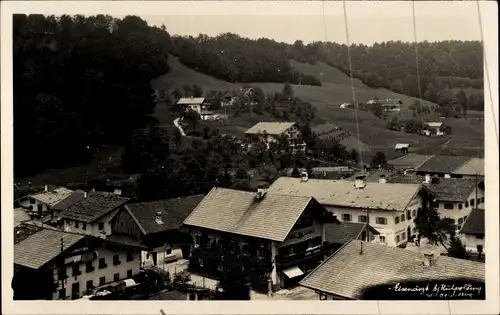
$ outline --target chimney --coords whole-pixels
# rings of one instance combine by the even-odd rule
[[[256,199],[259,200],[263,199],[263,198],[267,192],[267,189],[263,188],[264,187],[259,187],[257,190]]]
[[[84,193],[84,198],[87,198],[88,195],[86,191]]]
[[[426,252],[428,253],[424,253],[424,266],[425,266],[429,267],[433,265],[434,259],[434,254],[430,252]]]
[[[355,177],[355,188],[358,189],[364,189],[362,188],[366,187],[366,179],[365,181],[366,176],[362,175],[359,175]]]
[[[379,176],[379,183],[383,184],[386,183],[386,178],[384,174],[383,174]]]
[[[155,216],[155,220],[157,224],[163,224],[162,217],[162,213],[158,211],[159,212],[156,212]]]
[[[428,184],[431,183],[431,178],[430,174],[426,174],[425,177],[425,181],[423,182]]]
[[[301,182],[307,182],[308,180],[308,174],[305,170],[304,172],[301,172]]]
[[[48,185],[45,185],[44,187],[44,191],[47,192],[48,192]]]

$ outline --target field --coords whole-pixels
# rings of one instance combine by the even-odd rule
[[[452,127],[454,133],[449,137],[429,138],[414,134],[392,131],[385,129],[386,122],[367,112],[357,111],[357,125],[355,111],[351,109],[342,109],[338,106],[345,102],[352,102],[352,94],[351,79],[339,70],[321,62],[314,65],[292,62],[295,70],[318,77],[322,82],[322,86],[309,86],[293,85],[295,95],[315,106],[318,119],[314,120],[312,125],[330,122],[349,132],[351,136],[341,142],[348,148],[357,150],[361,147],[361,158],[365,163],[378,151],[384,152],[389,160],[400,155],[393,150],[396,143],[410,143],[412,152],[429,154],[451,151],[455,154],[475,156],[483,156],[484,116],[482,112],[469,111],[467,119],[445,119],[444,122]],[[96,154],[94,160],[90,164],[59,170],[47,170],[31,178],[16,179],[16,182],[26,183],[57,184],[85,181],[89,178],[104,174],[110,175],[119,174],[119,165],[122,149],[117,147],[106,147]],[[183,65],[173,55],[169,60],[171,72],[152,81],[151,84],[154,89],[164,89],[168,91],[188,85],[196,84],[201,86],[204,92],[214,90],[221,91],[238,90],[243,85],[226,82],[198,72]],[[398,115],[400,119],[413,117],[407,107],[416,99],[384,89],[375,89],[368,87],[355,78],[354,87],[356,100],[365,102],[374,97],[382,98],[398,98],[403,101],[402,110]],[[260,121],[272,120],[271,116],[245,115],[232,118],[225,122],[203,122],[203,124],[220,129],[222,133],[228,133],[241,137],[249,127]],[[165,105],[159,104],[154,115],[169,134],[174,133],[173,117]],[[250,85],[260,87],[266,92],[280,92],[283,88],[283,84],[269,83],[253,83]],[[426,117],[425,120],[434,120],[440,117]],[[424,100],[424,104],[433,105]],[[358,137],[361,142],[358,147]]]
[[[357,137],[361,142],[363,154],[368,158],[378,151],[383,151],[388,156],[398,156],[394,151],[395,143],[410,143],[415,152],[440,153],[442,144],[447,143],[446,147],[458,150],[462,154],[477,156],[481,146],[481,140],[484,136],[483,126],[484,122],[476,117],[481,117],[483,113],[470,112],[471,119],[447,119],[443,121],[452,127],[454,131],[451,137],[443,138],[429,138],[414,134],[392,131],[385,129],[386,122],[367,112],[357,111],[357,125],[355,111],[351,109],[342,109],[338,106],[345,102],[352,102],[352,94],[351,79],[339,70],[321,62],[314,65],[292,61],[295,70],[318,77],[322,82],[322,86],[311,86],[293,85],[295,95],[315,106],[319,120],[312,123],[331,122],[349,132],[353,136],[342,143],[348,147],[357,149]],[[206,93],[211,90],[223,91],[240,89],[242,85],[226,82],[198,72],[183,65],[173,55],[169,60],[172,70],[167,74],[153,81],[152,86],[156,89],[164,89],[168,90],[194,84],[200,85]],[[400,94],[384,89],[374,89],[367,86],[355,78],[354,83],[355,96],[358,101],[366,102],[374,97],[382,98],[397,98],[402,100],[401,112],[397,114],[400,119],[412,118],[411,112],[408,108],[416,98]],[[249,127],[259,121],[272,118],[247,115],[230,120],[223,125],[213,122],[224,132],[240,135]],[[253,83],[250,85],[260,87],[266,92],[278,92],[282,90],[284,84],[270,83]],[[156,116],[165,126],[170,125],[172,120],[161,113],[163,109],[159,108]],[[440,117],[427,117],[423,120],[434,120]],[[434,106],[430,102],[422,101],[423,104]]]

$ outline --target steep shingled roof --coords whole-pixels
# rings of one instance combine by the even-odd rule
[[[356,208],[383,209],[383,210],[404,211],[413,198],[419,191],[421,186],[417,184],[398,184],[369,182],[364,189],[355,189],[353,180],[338,180],[310,179],[306,182],[302,182],[300,178],[280,177],[273,183],[269,189],[269,193],[283,194],[293,196],[303,196],[312,197],[318,201],[321,205],[338,206]]]
[[[291,122],[260,122],[255,125],[246,131],[245,134],[257,134],[266,132],[267,134],[272,135],[279,135],[297,123]]]
[[[362,242],[358,240],[353,240],[340,249],[326,260],[300,282],[302,286],[319,291],[353,299],[360,299],[364,289],[373,286],[406,281],[422,281],[466,279],[485,282],[485,267],[484,263],[443,256],[436,257],[432,266],[423,266],[423,256],[418,253],[395,247],[391,247],[379,244],[363,242],[363,251],[360,255],[360,251]]]
[[[480,235],[484,236],[485,234],[485,214],[484,209],[480,209],[476,208],[472,210],[464,223],[463,227],[460,232],[460,233],[465,234]]]
[[[68,207],[68,208],[61,213],[61,218],[66,219],[70,219],[90,223],[100,218],[121,206],[131,199],[109,193],[101,192],[89,192],[87,197],[82,199]]]
[[[213,188],[192,212],[184,222],[185,225],[198,227],[236,234],[272,240],[280,242],[284,241],[293,226],[305,209],[312,201],[312,197],[303,197],[282,195],[270,193],[265,194],[262,199],[256,201],[256,193],[222,188]]]

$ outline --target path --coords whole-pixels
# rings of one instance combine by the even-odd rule
[[[173,122],[175,127],[179,130],[182,136],[186,136],[186,135],[183,129],[180,125],[179,122],[182,119],[180,118],[176,118]]]

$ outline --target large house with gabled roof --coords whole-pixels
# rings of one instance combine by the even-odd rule
[[[358,176],[353,180],[339,180],[311,179],[306,176],[302,178],[280,177],[268,188],[270,193],[287,195],[312,197],[338,218],[342,222],[354,222],[367,223],[373,227],[380,233],[379,240],[389,246],[404,246],[417,231],[413,220],[417,215],[428,193],[422,190],[421,184],[394,184],[383,181],[377,182],[366,182],[366,176]]]
[[[216,277],[218,269],[223,267],[219,256],[215,261],[209,260],[210,255],[194,255],[198,251],[210,252],[216,249],[222,249],[224,253],[233,253],[270,261],[272,265],[271,272],[259,276],[269,278],[274,289],[281,288],[295,281],[314,268],[329,254],[329,247],[324,245],[325,238],[323,223],[339,222],[312,197],[292,196],[268,193],[260,188],[257,193],[216,187],[211,190],[186,219],[184,223],[185,229],[191,233],[194,241],[189,264],[204,272],[214,272]]]
[[[293,122],[259,122],[245,132],[247,139],[254,141],[263,141],[266,145],[268,149],[270,148],[272,143],[277,143],[282,138],[287,140],[289,146],[294,152],[306,150],[306,145],[302,138],[300,128],[298,124]]]

